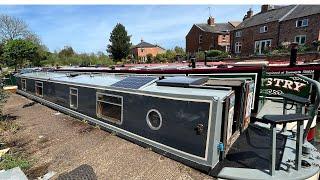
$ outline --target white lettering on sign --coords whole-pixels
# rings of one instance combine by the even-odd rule
[[[275,86],[278,87],[280,86],[280,82],[281,82],[285,81],[282,79],[274,78],[274,81],[276,81]]]
[[[267,82],[266,86],[268,86],[272,85],[273,81],[273,78],[267,78]]]
[[[294,90],[296,91],[300,91],[300,88],[305,86],[307,84],[299,82],[294,82],[295,86]]]
[[[307,84],[300,82],[289,80],[277,78],[267,78],[267,81],[266,86],[273,86],[287,89],[297,91],[299,92],[302,88],[303,87],[307,85]]]
[[[293,81],[288,80],[284,80],[285,82],[283,86],[283,88],[292,89]]]

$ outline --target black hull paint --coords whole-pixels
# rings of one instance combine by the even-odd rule
[[[139,95],[121,92],[107,90],[97,89],[93,87],[86,87],[52,82],[44,80],[26,79],[26,91],[21,91],[21,77],[17,78],[19,93],[59,111],[66,113],[81,120],[86,120],[90,123],[90,119],[86,119],[69,111],[75,111],[80,114],[111,125],[150,140],[182,152],[204,160],[210,163],[206,154],[208,151],[207,147],[209,139],[208,135],[209,121],[211,117],[212,104],[209,102],[197,102],[193,99],[185,100],[144,95]],[[123,124],[118,124],[107,121],[97,117],[96,110],[96,92],[118,95],[123,97]],[[181,162],[204,172],[208,172],[212,169],[212,165],[205,165],[182,156],[178,156],[174,153],[169,152],[124,134],[116,133],[118,136],[133,142],[144,147],[151,147],[152,150],[167,157]],[[158,109],[161,113],[164,119],[161,129],[156,131],[151,129],[147,124],[145,118],[148,110],[153,108]],[[78,88],[78,110],[70,109],[69,98],[69,87]],[[37,80],[43,82],[43,97],[40,97],[35,94],[35,87],[34,85]],[[197,134],[195,127],[199,124],[204,124],[204,130],[201,134]],[[101,128],[109,132],[113,132],[113,130],[100,125]],[[64,108],[58,108],[51,104],[52,103]],[[92,125],[98,125],[94,122],[91,122]],[[180,112],[182,110],[186,112]],[[45,101],[51,102],[46,103]]]

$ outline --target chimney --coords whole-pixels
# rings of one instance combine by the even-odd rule
[[[261,7],[261,13],[264,13],[269,11],[270,10],[274,9],[274,5],[270,5],[267,4],[263,5]]]
[[[247,10],[247,18],[251,18],[253,16],[253,12],[251,8],[250,8],[248,12]]]
[[[214,18],[210,16],[207,21],[207,24],[211,26],[213,26],[215,22],[214,23]]]
[[[143,38],[141,38],[141,44],[143,42]]]
[[[244,16],[243,20],[250,18],[253,16],[253,12],[251,8],[246,12],[248,13]]]
[[[243,22],[246,18],[247,20],[247,16],[246,14],[243,18]]]

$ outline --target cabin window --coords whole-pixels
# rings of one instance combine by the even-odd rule
[[[308,19],[304,19],[302,20],[297,20],[296,23],[296,27],[307,27],[308,25]]]
[[[121,124],[122,123],[123,99],[121,96],[107,94],[97,93],[97,116],[105,120],[119,124]]]
[[[21,79],[21,89],[24,91],[26,91],[26,79]]]
[[[155,109],[150,109],[152,110],[149,110],[146,116],[146,120],[149,127],[153,130],[159,130],[161,128],[162,124],[162,117],[159,111]]]
[[[42,97],[43,95],[43,82],[36,81],[35,84],[35,94]]]
[[[70,108],[75,109],[79,108],[78,107],[78,89],[76,88],[70,88],[69,95],[70,104]]]

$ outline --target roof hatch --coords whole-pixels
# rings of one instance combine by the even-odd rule
[[[193,85],[201,85],[206,82],[207,82],[208,78],[206,77],[196,77],[180,76],[176,76],[174,77],[167,77],[164,79],[158,80],[157,83],[158,86],[165,86],[182,87],[189,87]]]

